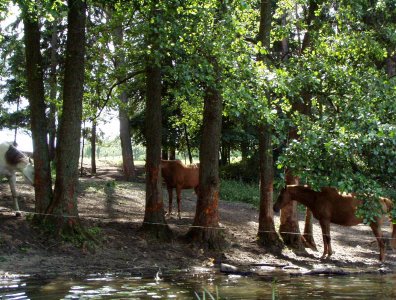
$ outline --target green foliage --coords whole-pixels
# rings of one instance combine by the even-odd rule
[[[299,138],[288,141],[287,146],[277,161],[277,165],[280,170],[289,169],[304,182],[317,189],[323,186],[333,186],[342,191],[357,193],[365,201],[358,213],[368,223],[378,214],[378,202],[371,200],[381,196],[390,195],[396,188],[395,174],[396,140],[396,129],[394,121],[396,81],[385,72],[384,65],[387,59],[391,59],[395,52],[396,44],[394,37],[395,25],[390,20],[394,17],[395,7],[392,1],[375,2],[362,0],[341,2],[339,6],[325,5],[318,5],[313,24],[310,28],[310,49],[302,53],[298,52],[300,45],[294,42],[290,44],[291,49],[290,58],[280,65],[287,71],[280,73],[280,82],[288,85],[277,92],[284,115],[285,124],[296,127]],[[277,27],[273,36],[278,38],[292,35],[301,20],[295,13],[294,5],[288,6],[286,1],[280,1],[278,19],[285,15],[290,19],[288,28]],[[293,105],[307,108],[308,113],[302,114],[292,110]],[[275,127],[281,139],[284,133]],[[307,7],[304,1],[297,5]]]
[[[257,184],[259,181],[259,179],[258,156],[254,156],[253,158],[234,163],[225,165],[220,167],[220,178],[228,180],[241,181],[253,184],[253,183]]]
[[[234,180],[228,180],[222,179],[220,186],[220,198],[227,201],[234,202],[240,202],[252,204],[257,207],[259,207],[260,199],[259,192],[259,188],[258,184],[249,184]]]

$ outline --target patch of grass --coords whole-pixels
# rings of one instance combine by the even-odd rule
[[[101,233],[101,229],[98,227],[85,227],[77,229],[73,234],[67,233],[61,233],[61,237],[64,242],[70,243],[79,248],[82,248],[89,251],[93,253],[98,245],[100,245],[102,241]]]
[[[205,287],[204,290],[202,293],[202,297],[196,292],[194,292],[195,296],[197,300],[205,300],[207,299],[216,300],[220,299],[219,294],[218,288],[216,285],[216,295],[211,294]]]
[[[220,198],[223,200],[233,202],[240,202],[253,204],[254,206],[259,207],[260,199],[259,190],[259,186],[256,184],[250,184],[235,180],[228,180],[222,179],[220,187]]]

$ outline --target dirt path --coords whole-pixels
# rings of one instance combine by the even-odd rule
[[[318,247],[318,253],[308,249],[306,254],[295,253],[286,247],[280,256],[274,256],[257,246],[255,238],[258,227],[258,210],[248,204],[220,201],[221,230],[225,233],[230,245],[223,253],[208,253],[184,243],[181,238],[187,231],[192,222],[195,211],[196,197],[191,190],[183,192],[182,203],[182,220],[177,220],[176,215],[166,218],[175,235],[175,239],[171,243],[147,242],[138,231],[143,221],[145,200],[143,183],[130,183],[122,181],[119,170],[113,167],[108,167],[100,170],[97,176],[80,178],[79,208],[81,220],[86,226],[99,233],[102,245],[91,252],[89,245],[80,249],[68,244],[46,239],[30,226],[25,214],[24,218],[15,218],[10,209],[12,205],[8,184],[3,180],[0,185],[0,276],[6,274],[31,274],[43,276],[68,275],[83,275],[89,273],[117,272],[142,273],[153,273],[160,268],[170,270],[188,269],[192,267],[212,267],[214,261],[220,261],[257,273],[274,270],[274,266],[286,266],[286,269],[301,272],[318,268],[342,269],[357,272],[384,270],[392,271],[396,270],[396,254],[388,250],[386,264],[378,263],[378,247],[369,227],[362,225],[350,228],[332,225],[332,244],[334,253],[331,260],[319,260],[323,249],[320,228],[315,220],[314,225],[314,237]],[[21,196],[20,203],[21,209],[27,212],[34,212],[33,189],[19,179],[18,190]],[[390,229],[389,224],[384,226],[385,235],[389,237]],[[167,208],[167,196],[164,188],[164,201]],[[304,225],[302,220],[300,224],[301,231]],[[276,216],[275,221],[278,226],[279,220]]]

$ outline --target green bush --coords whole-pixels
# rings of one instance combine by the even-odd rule
[[[235,163],[230,164],[220,167],[220,176],[222,179],[242,181],[250,183],[259,183],[259,173],[258,160],[252,158],[247,160],[246,160]]]
[[[250,184],[235,180],[231,180],[223,179],[220,186],[220,198],[227,201],[234,202],[238,202],[249,203],[259,207],[260,198],[259,193],[259,188],[258,184]]]

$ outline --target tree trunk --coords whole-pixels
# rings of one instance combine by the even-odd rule
[[[392,54],[392,50],[393,49],[389,48],[387,50],[388,55],[386,59],[386,65],[385,70],[386,68],[386,73],[388,76],[390,78],[396,75],[396,54]]]
[[[305,219],[305,223],[303,236],[302,236],[305,247],[309,247],[310,248],[313,250],[317,251],[316,243],[315,242],[313,236],[313,226],[312,219],[313,217],[312,212],[310,209],[306,208]]]
[[[39,213],[43,213],[52,199],[52,184],[50,168],[50,162],[47,141],[47,121],[45,113],[46,108],[44,90],[41,52],[40,51],[40,34],[38,17],[36,7],[33,8],[33,12],[22,4],[21,7],[23,12],[25,52],[26,56],[26,65],[27,85],[31,116],[31,126],[33,142],[33,153],[35,174],[34,178],[35,200],[35,212]],[[40,215],[35,215],[36,220],[41,220]]]
[[[164,146],[162,147],[161,156],[163,160],[168,160],[169,158],[168,147]]]
[[[169,159],[171,160],[175,160],[176,158],[176,150],[174,146],[171,146],[169,150]],[[192,156],[190,161],[191,161],[192,164]]]
[[[259,154],[260,176],[260,206],[259,219],[258,240],[259,244],[270,250],[272,252],[279,252],[282,247],[282,243],[277,233],[276,232],[273,217],[273,183],[274,179],[273,168],[273,158],[271,137],[272,135],[270,125],[261,125],[259,128]]]
[[[259,243],[267,248],[271,251],[279,251],[282,246],[280,239],[275,230],[272,205],[273,203],[273,180],[274,182],[273,166],[272,132],[270,124],[264,124],[259,126],[259,144],[260,166],[260,206],[258,235]],[[258,40],[268,51],[270,47],[270,38],[272,14],[270,0],[261,0],[260,15],[260,20]],[[258,60],[262,61],[270,66],[269,60],[264,55],[259,55]],[[266,95],[269,107],[271,102],[269,93],[267,91]]]
[[[120,97],[121,102],[125,105],[121,105],[119,109],[120,131],[120,136],[122,153],[123,163],[123,171],[125,180],[130,181],[134,180],[136,175],[135,172],[134,160],[132,146],[129,121],[129,117],[125,107],[128,102],[127,96],[125,91],[123,91]]]
[[[97,170],[96,165],[96,138],[97,134],[96,131],[97,125],[97,121],[95,120],[92,121],[91,138],[91,174],[96,174]]]
[[[84,71],[86,7],[84,1],[78,0],[68,0],[68,25],[66,49],[66,55],[63,90],[63,98],[62,115],[60,119],[59,134],[59,138],[56,151],[56,177],[54,199],[48,209],[48,213],[59,216],[60,217],[48,217],[48,219],[53,221],[58,234],[65,233],[74,233],[80,229],[80,223],[78,217],[77,199],[78,167],[81,131],[82,110]]]
[[[297,203],[296,201],[292,201],[291,203],[282,208],[280,216],[280,226],[279,230],[283,240],[285,244],[297,250],[304,251],[304,246],[298,222]],[[287,170],[286,173],[286,185],[292,185],[299,184],[298,178],[293,176],[291,172]]]
[[[162,181],[160,164],[161,162],[161,129],[162,125],[161,120],[161,71],[159,67],[153,64],[147,66],[146,107],[146,181],[146,201],[144,221],[142,226],[142,230],[154,237],[161,239],[168,240],[171,236],[171,231],[167,224],[164,216],[164,212],[162,192]]]
[[[125,180],[130,181],[134,180],[136,176],[134,162],[130,130],[130,122],[127,109],[128,105],[128,98],[125,90],[120,93],[119,117],[120,125],[120,136],[122,153],[123,163],[123,171]],[[114,44],[120,49],[123,45],[123,30],[122,25],[118,25],[113,31],[114,40]],[[123,54],[124,53],[116,52],[115,65],[116,70],[123,70],[125,63],[125,58]],[[124,78],[118,78],[120,80]]]
[[[51,53],[50,66],[51,64],[50,71],[50,80],[49,78],[50,86],[50,93],[49,114],[48,123],[49,145],[49,155],[52,162],[55,158],[55,154],[56,126],[56,104],[55,104],[57,96],[57,80],[56,71],[58,62],[57,61],[57,52],[56,54],[57,46],[57,20],[53,22],[51,41]]]
[[[244,141],[242,141],[240,145],[241,154],[241,158],[242,162],[244,162],[248,159],[249,153],[249,147],[248,142]]]
[[[151,24],[150,29],[146,36],[147,44],[152,50],[152,54],[147,56],[146,65],[146,111],[145,120],[146,154],[146,197],[144,221],[141,230],[153,237],[163,240],[169,240],[172,235],[171,231],[165,220],[162,194],[161,157],[162,129],[162,118],[161,107],[162,87],[161,68],[156,54],[159,50],[160,32],[161,11],[156,9],[159,0],[151,2],[150,14],[154,22]]]
[[[198,244],[206,249],[221,249],[224,245],[224,238],[219,228],[219,214],[218,210],[219,192],[219,154],[222,118],[222,99],[221,94],[217,87],[207,87],[204,100],[203,125],[202,136],[200,146],[199,190],[195,216],[193,226],[187,234],[187,238],[193,242]],[[215,69],[218,77],[219,71],[214,61]],[[219,77],[218,78],[217,83],[219,83]]]
[[[190,142],[187,129],[187,126],[188,125],[184,124],[184,130],[186,142],[188,154],[190,164],[194,163],[193,162],[192,154],[191,149]]]
[[[80,176],[83,176],[84,174],[84,165],[83,167],[84,161],[84,157],[85,139],[85,122],[84,120],[84,125],[82,129],[82,133],[81,135],[82,139],[81,148],[80,165]]]
[[[296,249],[302,250],[304,248],[304,244],[312,249],[316,249],[316,245],[313,238],[312,223],[312,218],[310,210],[306,208],[306,223],[304,229],[304,234],[302,237],[300,231],[298,224],[297,203],[294,201],[282,209],[281,214],[281,220],[280,231],[285,244]],[[304,36],[300,53],[302,53],[311,47],[311,33],[316,10],[318,9],[317,1],[310,0],[306,22],[308,29]],[[292,104],[292,112],[297,112],[308,115],[310,113],[310,109],[309,105],[311,98],[309,94],[303,92],[302,96],[304,99],[303,103],[294,101]],[[299,179],[293,176],[290,170],[286,170],[286,184],[298,184]],[[293,127],[289,129],[289,140],[299,138],[296,128]],[[283,51],[289,47],[285,41],[283,43]]]

